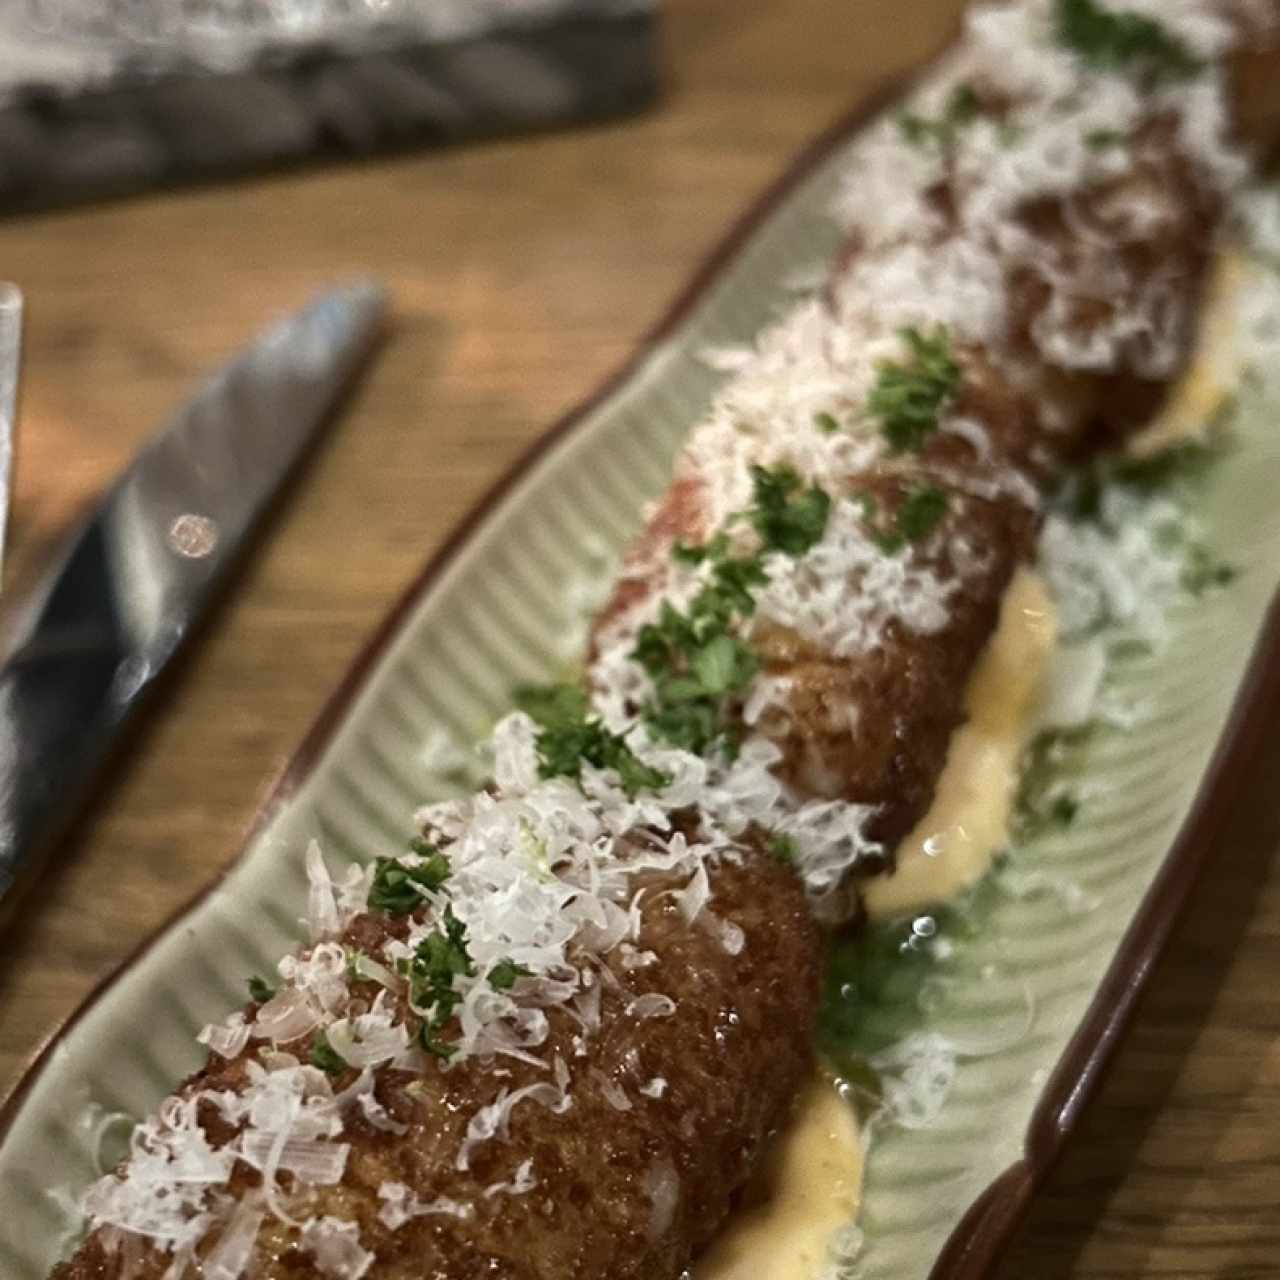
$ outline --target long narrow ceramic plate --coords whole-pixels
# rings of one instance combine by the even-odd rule
[[[67,1239],[67,1200],[96,1175],[119,1130],[115,1118],[141,1115],[201,1061],[195,1032],[241,1002],[245,975],[266,970],[299,939],[306,884],[301,852],[318,837],[332,868],[399,847],[418,804],[455,793],[478,763],[464,750],[507,705],[513,684],[552,676],[574,656],[564,637],[581,633],[582,606],[640,520],[642,504],[665,486],[673,453],[714,392],[719,376],[699,356],[708,347],[746,341],[831,259],[841,233],[826,212],[865,109],[812,149],[728,240],[623,372],[545,437],[426,566],[323,711],[227,872],[91,997],[42,1054],[0,1113],[0,1273],[10,1280],[43,1280]],[[883,1040],[946,1038],[944,1104],[927,1125],[881,1125],[871,1145],[858,1255],[842,1275],[973,1278],[987,1269],[1088,1098],[1230,803],[1235,767],[1280,703],[1280,622],[1266,608],[1280,573],[1280,434],[1266,429],[1275,416],[1258,408],[1238,415],[1234,445],[1205,481],[1196,503],[1211,541],[1231,548],[1239,576],[1226,588],[1170,606],[1167,646],[1117,665],[1112,693],[1133,711],[1126,732],[1098,730],[1070,764],[1086,802],[1072,825],[1033,842],[1017,866],[986,889],[978,928],[958,929],[946,966],[912,977]],[[884,1032],[883,988],[860,1015],[858,1026]],[[581,601],[564,584],[582,582]]]

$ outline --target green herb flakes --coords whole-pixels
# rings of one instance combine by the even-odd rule
[[[896,520],[898,532],[909,542],[919,541],[931,534],[944,517],[947,510],[947,497],[941,490],[930,486],[922,486],[911,491],[904,500],[897,514]]]
[[[824,434],[834,434],[840,430],[840,425],[838,421],[831,413],[823,411],[815,414],[813,421],[816,428]]]
[[[1200,597],[1212,588],[1225,586],[1236,578],[1238,571],[1234,566],[1216,559],[1203,544],[1194,544],[1188,548],[1186,561],[1181,574],[1181,584],[1184,590],[1195,597]]]
[[[426,894],[439,891],[450,874],[450,866],[446,856],[419,838],[410,844],[410,851],[427,859],[419,865],[409,866],[394,858],[380,857],[376,860],[375,875],[369,892],[368,901],[371,908],[395,915],[409,914],[421,905]]]
[[[514,698],[516,706],[541,726],[550,728],[563,727],[580,722],[588,715],[588,701],[586,693],[580,686],[566,683],[545,686],[523,685],[515,690]]]
[[[527,967],[516,963],[509,958],[504,958],[492,966],[488,974],[488,983],[494,990],[503,992],[511,990],[517,979],[522,976],[529,976],[531,972]]]
[[[960,380],[960,369],[952,354],[949,332],[945,326],[939,326],[929,335],[911,326],[899,334],[909,353],[904,362],[882,361],[868,401],[869,412],[877,419],[892,449],[896,452],[920,449],[929,435],[937,429],[940,414],[955,394]]]
[[[796,865],[798,857],[798,848],[793,838],[787,834],[774,832],[768,837],[767,849],[773,860],[782,865],[792,867]]]
[[[256,1003],[263,1004],[272,999],[276,993],[276,989],[260,976],[254,975],[249,978],[247,983],[250,997]]]
[[[1053,506],[1072,520],[1096,520],[1101,515],[1103,494],[1108,485],[1117,485],[1140,494],[1151,495],[1172,490],[1181,485],[1194,484],[1202,480],[1216,457],[1220,456],[1221,446],[1189,440],[1148,456],[1138,457],[1123,456],[1099,458],[1065,475],[1053,495]]]
[[[562,776],[580,780],[583,762],[600,769],[610,768],[617,772],[621,786],[630,799],[642,791],[656,791],[670,783],[670,776],[663,771],[646,765],[630,750],[623,737],[608,730],[598,718],[590,713],[586,694],[572,685],[526,687],[516,690],[516,704],[541,726],[536,745],[540,777],[547,778]]]
[[[1075,728],[1045,730],[1038,734],[1027,747],[1022,760],[1019,787],[1014,809],[1013,829],[1016,841],[1030,841],[1050,831],[1063,830],[1072,825],[1079,813],[1080,803],[1077,793],[1062,781],[1063,774],[1071,772],[1077,767],[1083,748],[1091,736],[1092,726],[1087,725]]]
[[[1059,828],[1069,827],[1074,821],[1079,809],[1078,800],[1071,792],[1061,792],[1054,797],[1050,806],[1049,815],[1051,822]]]
[[[732,699],[745,692],[759,668],[758,658],[734,630],[755,608],[754,589],[769,581],[762,560],[770,550],[797,557],[809,551],[824,536],[831,507],[830,495],[817,486],[806,487],[795,469],[784,464],[773,468],[753,467],[753,506],[731,519],[745,519],[759,536],[761,548],[752,555],[731,555],[728,533],[722,530],[702,546],[675,543],[672,555],[683,564],[706,567],[706,582],[684,613],[664,600],[657,620],[641,628],[631,657],[642,665],[654,683],[654,695],[640,712],[654,736],[699,755],[718,749],[730,755],[736,750],[736,735],[727,718]]]
[[[337,1075],[347,1070],[348,1064],[333,1047],[323,1032],[317,1038],[313,1044],[310,1056],[311,1065],[330,1075]]]
[[[693,655],[690,667],[700,692],[713,696],[720,696],[742,687],[754,674],[756,663],[753,655],[731,635],[721,633]]]
[[[908,493],[902,501],[889,528],[872,527],[872,539],[885,555],[895,555],[909,544],[922,540],[933,532],[946,515],[949,503],[944,492],[932,486],[919,486]],[[871,495],[860,495],[860,499],[868,521],[874,520],[876,505]]]
[[[791,467],[783,465],[770,470],[758,466],[752,467],[755,505],[749,513],[749,519],[761,538],[766,549],[782,551],[793,556],[803,555],[822,538],[831,506],[830,496],[817,486],[802,489],[800,477]]]
[[[426,1012],[418,1037],[423,1048],[437,1057],[448,1058],[455,1052],[454,1047],[440,1039],[439,1034],[451,1019],[455,1008],[462,998],[453,986],[455,976],[475,976],[475,968],[467,946],[466,925],[454,915],[451,906],[447,906],[442,923],[419,943],[407,970],[410,983],[410,999],[415,1008]]]
[[[920,148],[934,143],[942,150],[953,145],[960,130],[974,121],[981,113],[981,102],[971,85],[963,82],[951,92],[940,117],[933,119],[903,110],[897,117],[897,125],[905,141]]]
[[[1124,132],[1112,129],[1094,129],[1085,134],[1084,138],[1085,146],[1094,151],[1102,151],[1126,142],[1128,136]]]
[[[1158,82],[1187,80],[1199,73],[1205,64],[1186,45],[1157,20],[1140,13],[1106,8],[1092,0],[1055,0],[1056,33],[1059,42],[1079,55],[1088,63],[1100,69],[1145,75]]]

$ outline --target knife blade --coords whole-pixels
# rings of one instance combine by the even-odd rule
[[[20,364],[23,299],[21,291],[13,283],[3,282],[0,286],[0,570],[3,565],[12,477],[14,420]]]
[[[37,586],[0,619],[0,918],[14,899],[14,883],[34,874],[80,807],[122,729],[133,717],[232,567],[253,527],[375,344],[383,309],[383,292],[371,283],[360,283],[326,294],[266,333],[207,383],[129,465]]]

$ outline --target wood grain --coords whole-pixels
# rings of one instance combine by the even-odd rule
[[[807,140],[881,80],[937,47],[954,24],[960,0],[734,0],[672,0],[667,8],[665,101],[647,117],[584,131],[197,190],[0,225],[0,273],[21,281],[31,305],[8,590],[31,573],[51,541],[197,379],[265,322],[334,278],[372,272],[392,286],[396,311],[394,339],[266,533],[250,565],[91,814],[0,943],[0,1094],[47,1035],[91,988],[213,874],[232,852],[256,802],[389,602],[485,488],[547,423],[616,366],[733,218]],[[1239,819],[1164,963],[1118,1065],[1001,1273],[1011,1279],[1280,1276],[1280,922],[1278,734],[1253,771],[1253,803]]]

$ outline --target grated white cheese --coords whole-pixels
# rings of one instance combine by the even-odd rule
[[[890,621],[897,621],[916,634],[929,635],[941,629],[949,619],[949,599],[961,585],[956,579],[944,579],[921,561],[920,553],[930,546],[910,547],[897,554],[887,554],[873,540],[860,507],[851,501],[834,503],[823,539],[798,560],[780,553],[767,555],[764,566],[770,582],[758,594],[755,619],[781,624],[817,644],[822,651],[838,658],[866,652],[881,644]]]
[[[483,1195],[487,1200],[501,1194],[522,1195],[538,1185],[538,1180],[533,1173],[533,1159],[527,1159],[518,1166],[511,1180],[497,1182],[485,1188]]]
[[[392,1013],[384,1007],[387,991],[380,992],[371,1010],[354,1018],[343,1017],[328,1025],[326,1032],[330,1044],[348,1065],[361,1069],[374,1067],[397,1057],[409,1047],[409,1035],[406,1025],[394,1021]]]
[[[261,1226],[266,1216],[257,1198],[251,1195],[240,1203],[214,1247],[202,1261],[202,1274],[205,1280],[240,1280],[249,1265]]]
[[[322,855],[318,841],[313,839],[307,847],[305,860],[309,889],[307,923],[313,941],[334,936],[340,931],[342,922],[338,909],[334,884]]]
[[[378,1215],[380,1221],[390,1230],[397,1230],[414,1217],[427,1216],[442,1216],[465,1220],[471,1217],[473,1212],[472,1206],[441,1196],[427,1202],[420,1201],[405,1184],[389,1181],[379,1184],[378,1195],[381,1203]]]
[[[640,1019],[671,1016],[676,1010],[675,1002],[669,997],[660,993],[645,993],[628,1002],[626,1013]]]
[[[1098,521],[1075,522],[1054,514],[1046,521],[1040,540],[1041,564],[1057,609],[1060,628],[1065,641],[1082,640],[1105,625],[1122,625],[1157,650],[1162,647],[1169,636],[1165,616],[1170,603],[1180,592],[1187,561],[1187,545],[1199,536],[1199,524],[1183,505],[1165,496],[1142,494],[1114,486],[1105,489]]]
[[[82,1209],[95,1226],[113,1226],[173,1253],[200,1242],[215,1220],[211,1211],[214,1193],[228,1181],[236,1158],[232,1150],[212,1148],[197,1118],[197,1100],[170,1098],[163,1104],[157,1117],[140,1123],[131,1137],[129,1157],[120,1174],[108,1174],[89,1187],[82,1200]]]
[[[476,1146],[492,1140],[508,1141],[510,1116],[515,1107],[526,1098],[545,1106],[554,1113],[561,1114],[572,1106],[573,1100],[568,1091],[570,1077],[568,1069],[562,1058],[557,1057],[555,1064],[556,1084],[535,1083],[510,1092],[505,1086],[501,1088],[494,1102],[481,1107],[470,1119],[464,1140],[455,1159],[455,1166],[459,1171],[470,1168],[470,1155]]]
[[[936,1120],[955,1082],[957,1050],[950,1040],[936,1032],[915,1032],[870,1058],[868,1062],[880,1080],[884,1110],[893,1121],[904,1128],[917,1129],[930,1127]]]
[[[321,1275],[336,1280],[361,1280],[375,1262],[375,1255],[360,1245],[358,1224],[331,1216],[311,1219],[303,1225],[300,1243],[312,1256]]]
[[[237,1011],[226,1018],[222,1023],[206,1025],[197,1035],[197,1042],[207,1046],[224,1059],[236,1058],[245,1049],[251,1034],[251,1029],[247,1023],[243,1012]]]

